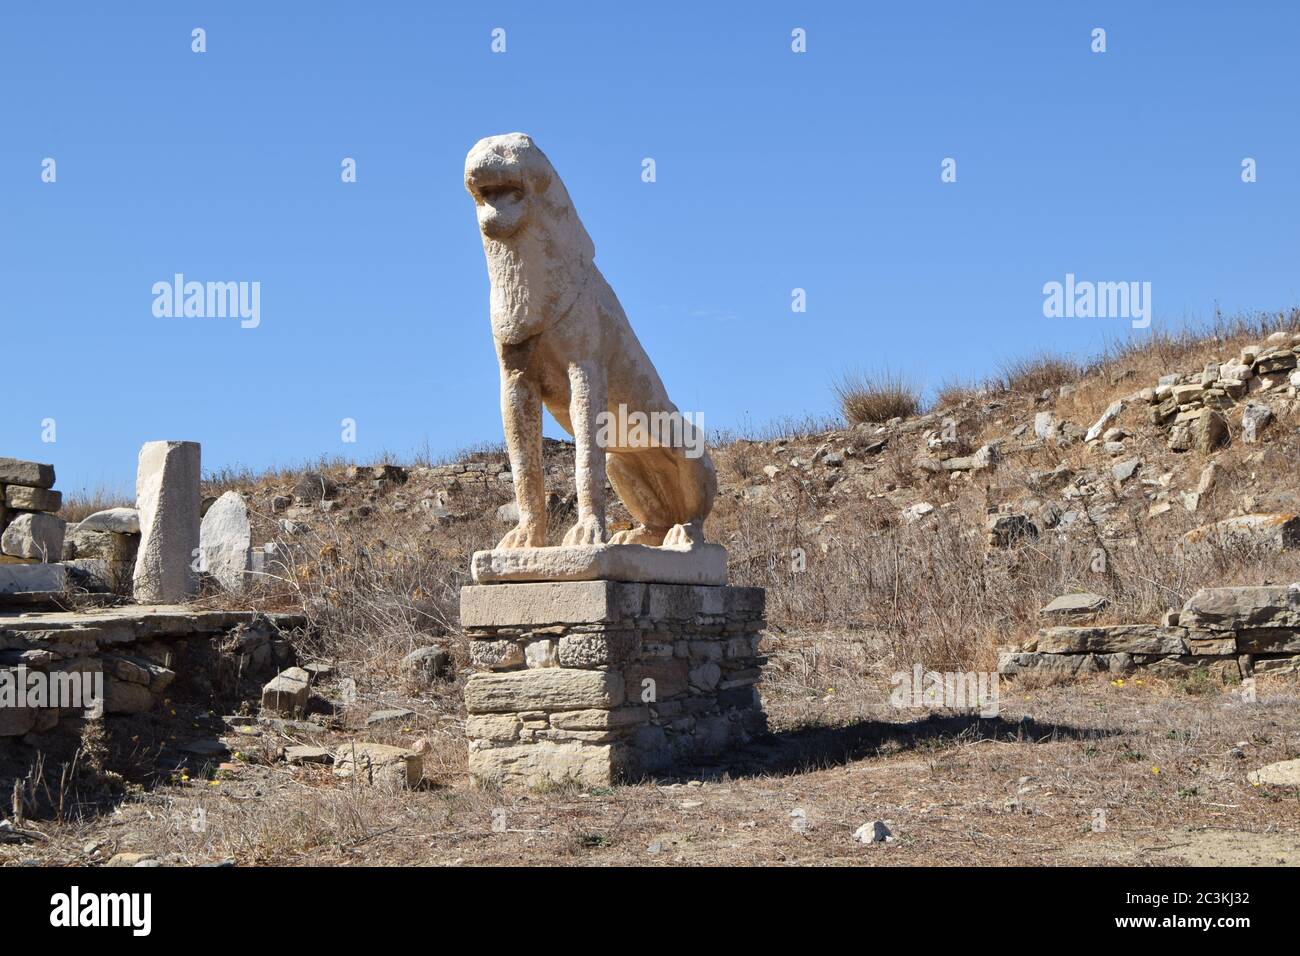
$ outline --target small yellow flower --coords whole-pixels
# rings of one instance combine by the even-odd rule
[[[1160,775],[1161,771],[1159,767],[1153,766],[1150,771],[1155,775]]]

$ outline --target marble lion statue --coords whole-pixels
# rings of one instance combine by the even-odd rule
[[[543,404],[576,442],[577,520],[562,539],[565,546],[623,543],[687,548],[703,540],[702,528],[717,492],[716,474],[700,433],[677,410],[609,284],[594,263],[595,249],[558,174],[542,151],[525,134],[513,133],[482,139],[467,153],[464,184],[475,202],[490,282],[491,325],[500,367],[502,417],[519,509],[519,523],[497,546],[502,549],[545,547],[546,522],[541,415]],[[681,424],[681,442],[646,440],[648,432],[607,426],[615,416],[633,417],[639,412],[643,420]],[[606,534],[605,476],[639,525],[608,538]]]

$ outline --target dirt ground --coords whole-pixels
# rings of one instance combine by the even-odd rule
[[[119,730],[113,746],[135,758],[139,769],[115,797],[25,825],[41,837],[0,847],[0,863],[101,866],[117,852],[142,852],[168,866],[233,862],[240,865],[1081,865],[1300,865],[1300,791],[1250,785],[1249,770],[1300,755],[1300,684],[1295,677],[1261,677],[1252,702],[1239,685],[1098,677],[1056,687],[1002,681],[997,717],[893,708],[888,674],[872,670],[830,685],[837,640],[824,634],[788,639],[770,665],[765,693],[772,737],[680,778],[586,791],[562,787],[540,792],[500,793],[473,787],[465,775],[459,683],[417,696],[365,696],[316,732],[307,724],[259,724],[236,730],[212,714],[180,712]],[[420,790],[393,792],[334,778],[329,765],[289,766],[281,749],[296,742],[335,747],[350,739],[397,743],[425,750],[426,783]],[[878,820],[892,834],[888,842],[863,845],[852,834]],[[410,716],[366,727],[366,714],[395,706],[411,709]],[[219,736],[229,752],[202,753]]]

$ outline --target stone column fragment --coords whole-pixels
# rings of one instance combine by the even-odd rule
[[[152,441],[142,446],[139,456],[136,490],[141,532],[141,539],[133,577],[134,597],[139,603],[176,603],[185,601],[198,593],[199,578],[194,568],[200,533],[200,446],[197,442],[174,441]]]

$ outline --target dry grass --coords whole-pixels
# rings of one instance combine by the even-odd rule
[[[92,490],[72,493],[65,496],[58,516],[70,523],[79,522],[90,515],[103,510],[119,507],[134,507],[134,500],[119,491],[102,485]]]
[[[895,418],[906,418],[920,413],[922,407],[920,391],[902,373],[886,369],[877,372],[847,371],[832,386],[845,419],[851,424],[879,424]]]
[[[1003,362],[994,381],[996,386],[1004,391],[1031,396],[1037,396],[1046,391],[1055,392],[1060,386],[1078,381],[1083,371],[1082,367],[1073,359],[1049,353],[1041,353],[1034,356]]]

